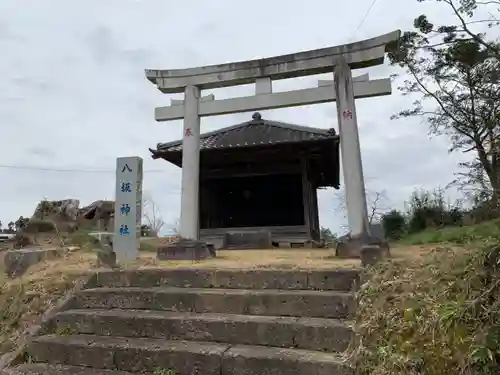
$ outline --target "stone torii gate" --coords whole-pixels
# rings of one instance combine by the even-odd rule
[[[352,239],[358,239],[356,247],[359,248],[359,241],[370,237],[365,190],[355,105],[355,99],[387,95],[391,94],[391,79],[369,80],[368,74],[353,78],[351,69],[364,68],[383,64],[387,45],[398,40],[400,36],[399,30],[375,38],[338,46],[262,59],[185,69],[161,70],[145,70],[146,76],[162,92],[167,94],[184,93],[184,100],[171,100],[171,105],[154,109],[156,121],[184,120],[182,166],[181,212],[179,233],[182,239],[199,240],[199,214],[200,134],[200,117],[315,104],[336,101],[338,118],[342,165],[344,178],[348,223]],[[325,73],[334,73],[334,81],[318,81],[318,87],[284,92],[273,93],[272,81]],[[255,83],[255,95],[221,100],[215,100],[214,95],[201,96],[201,90],[241,85]]]

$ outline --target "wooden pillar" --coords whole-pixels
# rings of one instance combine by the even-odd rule
[[[310,180],[308,178],[308,188],[309,208],[309,214],[310,218],[309,220],[310,224],[310,228],[309,233],[311,238],[313,238],[313,234],[315,226],[314,219],[314,208],[313,193],[312,184]]]
[[[316,239],[315,237],[314,239],[319,241],[320,230],[319,223],[319,213],[318,206],[317,193],[317,189],[315,185],[312,185],[312,206],[313,224],[313,228],[316,233],[315,234]]]
[[[310,203],[310,186],[308,178],[308,172],[307,161],[304,157],[301,160],[301,165],[302,187],[302,196],[304,212],[304,222],[306,229],[309,234],[311,233],[311,226]]]

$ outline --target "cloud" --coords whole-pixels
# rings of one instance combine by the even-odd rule
[[[62,0],[29,0],[0,3],[0,72],[0,117],[2,146],[0,150],[0,219],[5,222],[22,215],[31,215],[38,200],[45,196],[54,199],[77,197],[86,205],[96,199],[113,198],[115,157],[137,155],[145,159],[145,186],[160,207],[167,222],[174,222],[180,213],[180,169],[163,161],[152,161],[149,156],[148,147],[181,137],[182,122],[156,123],[153,117],[154,107],[167,104],[170,97],[162,94],[144,78],[144,69],[188,67],[277,55],[344,43],[410,27],[415,15],[428,11],[436,15],[442,8],[411,1],[400,7],[400,1],[393,0],[377,3],[362,26],[358,26],[371,0],[360,0],[355,3],[318,0],[304,7],[302,2],[254,0],[251,4],[226,0],[211,2],[188,0],[174,3],[157,0],[139,1],[128,0],[67,2]],[[359,100],[358,108],[365,174],[369,185],[389,190],[392,203],[400,206],[412,188],[447,184],[460,156],[447,154],[445,140],[428,140],[425,125],[418,120],[390,121],[389,116],[407,103],[396,93],[391,97]],[[320,105],[264,112],[266,118],[325,128],[336,127],[335,104]],[[337,231],[343,220],[341,213],[335,211],[333,191],[320,191],[321,224]],[[208,131],[248,120],[250,113],[202,119],[203,130]],[[314,85],[317,77],[277,82],[276,90],[286,90]],[[249,86],[214,91],[218,98],[250,94]],[[369,70],[373,77],[383,77],[392,73],[392,68],[385,66]],[[9,165],[71,170],[55,171],[8,168]]]

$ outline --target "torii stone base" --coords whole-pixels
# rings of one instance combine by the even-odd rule
[[[386,258],[390,257],[390,248],[388,242],[382,240],[378,238],[371,235],[365,233],[357,236],[349,236],[344,240],[337,243],[335,256],[342,258],[354,258],[359,259],[363,258],[363,247],[370,247],[372,255],[378,258]],[[374,253],[373,247],[378,247],[380,250],[380,254],[376,255],[372,254]]]
[[[213,246],[205,244],[205,242],[181,238],[181,239],[174,243],[158,248],[157,253],[157,260],[202,260],[215,257],[216,253]]]

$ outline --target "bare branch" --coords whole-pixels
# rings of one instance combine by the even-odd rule
[[[152,231],[154,236],[157,236],[163,227],[164,227],[165,223],[161,216],[161,212],[159,208],[149,193],[143,193],[143,219],[145,223]]]
[[[385,190],[379,191],[373,191],[367,190],[367,199],[368,219],[370,223],[374,223],[379,221],[384,213],[388,208],[388,201],[387,196]],[[337,205],[335,210],[338,211],[343,212],[345,217],[347,211],[347,207],[345,197],[345,193],[343,189],[337,193],[336,196]]]

